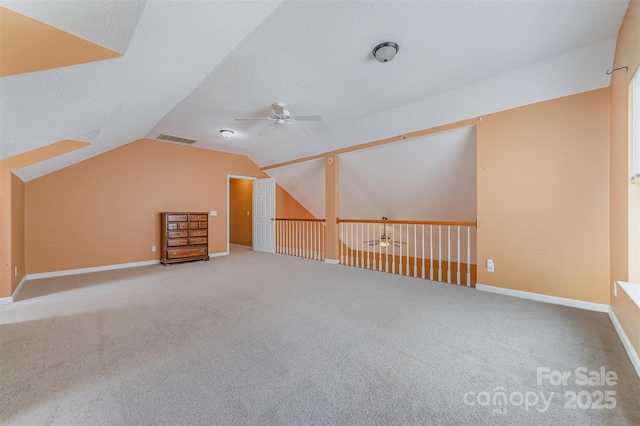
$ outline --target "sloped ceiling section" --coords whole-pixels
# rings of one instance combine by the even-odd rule
[[[90,1],[58,0],[54,1],[3,1],[2,6],[124,55],[117,58],[1,78],[0,158],[6,158],[60,141],[97,131],[90,146],[17,171],[20,178],[27,181],[144,137],[155,138],[161,133],[198,140],[198,147],[246,154],[261,167],[546,100],[608,86],[616,37],[629,1],[625,0],[568,1],[344,1]],[[294,115],[322,115],[323,122],[298,122],[259,134],[267,122],[235,121],[236,117],[266,116],[271,112],[270,104],[281,100]],[[394,61],[382,65],[370,54],[375,44],[392,40],[401,46]],[[222,128],[235,130],[235,137],[226,141],[219,133]]]
[[[616,35],[627,5],[625,1],[492,2],[494,1],[317,2],[285,2],[234,49],[205,79],[200,86],[171,111],[146,137],[155,137],[161,133],[175,134],[199,140],[202,147],[247,154],[261,167],[340,148],[478,116],[531,103],[608,86],[606,71],[612,62]],[[282,100],[294,115],[322,115],[322,123],[297,123],[258,135],[270,123],[262,121],[235,121],[234,117],[267,116],[271,113],[270,104]],[[382,41],[396,41],[401,49],[393,62],[379,64],[371,54],[372,47]],[[219,129],[232,129],[237,133],[232,140],[219,136]]]
[[[476,137],[475,126],[432,135],[340,155],[339,213],[341,218],[362,219],[380,219],[384,216],[392,220],[469,221],[476,221]]]
[[[476,132],[475,125],[414,139],[351,152],[340,155],[339,172],[340,177],[339,198],[339,217],[346,219],[380,219],[384,216],[392,220],[476,221]],[[267,170],[267,174],[273,178],[317,218],[325,218],[325,170],[324,159],[318,159]]]
[[[278,2],[148,2],[144,7],[124,57],[40,72],[3,77],[0,82],[2,98],[2,114],[0,115],[2,159],[99,129],[99,133],[91,146],[15,172],[22,179],[27,181],[99,154],[142,137],[168,112],[195,88],[210,71],[249,33],[278,6]],[[125,15],[132,12],[125,8],[119,11]],[[84,2],[69,2],[73,5]]]

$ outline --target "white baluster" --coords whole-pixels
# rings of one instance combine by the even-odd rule
[[[438,242],[439,246],[438,251],[438,281],[442,282],[442,264],[441,266],[442,260],[442,251],[441,244],[442,240],[441,233],[441,225],[438,225]]]
[[[360,237],[358,241],[358,245],[360,252],[359,256],[360,258],[360,266],[361,268],[365,268],[364,247],[363,248],[364,230],[364,223],[360,223]]]
[[[362,259],[360,259],[362,250],[360,250],[361,247],[360,242],[361,238],[362,240],[362,232],[358,232],[360,231],[359,227],[360,228],[358,223],[356,223],[356,239],[357,243],[356,244],[356,249],[359,251],[356,251],[356,268],[361,268],[362,266]]]
[[[414,226],[414,277],[415,277],[419,276],[417,274],[417,227],[416,225],[412,225]]]
[[[395,273],[395,224],[392,224],[392,269],[392,273]]]
[[[447,258],[448,265],[447,266],[447,283],[451,283],[451,257],[450,252],[451,254],[450,239],[450,234],[451,226],[447,226],[448,237],[447,246],[448,257]]]
[[[322,258],[321,256],[320,260],[324,261],[325,238],[325,234],[327,229],[327,225],[326,223],[322,223],[322,225],[320,228],[320,232],[322,235],[320,242],[322,245],[321,250],[322,248],[321,252]]]
[[[346,264],[350,266],[351,266],[351,260],[350,262],[351,256],[350,248],[349,244],[351,228],[351,225],[352,224],[348,223],[344,226],[346,226],[346,232],[345,230],[346,236],[345,235],[346,240],[345,244],[346,256]]]
[[[370,242],[369,244],[370,238],[370,223],[367,223],[367,269],[371,269],[370,252]]]
[[[406,241],[407,250],[406,275],[410,277],[410,243],[409,239],[410,239],[409,225],[407,223],[406,228],[406,232],[407,238],[406,236],[407,241]]]
[[[433,252],[433,243],[432,239],[433,235],[432,229],[432,225],[429,225],[430,237],[430,280],[434,280],[434,272],[433,263],[434,259]]]
[[[315,237],[314,239],[317,223],[318,222],[310,222],[310,239],[309,243],[310,257],[311,259],[316,260]]]
[[[425,240],[424,236],[425,230],[424,224],[420,226],[422,231],[421,233],[422,237],[421,245],[422,249],[422,258],[421,273],[422,279],[425,279]]]
[[[386,253],[387,254],[383,256],[383,248],[380,244],[379,247],[380,257],[378,267],[379,267],[379,271],[383,271],[383,258],[386,258],[385,263],[386,261],[386,266],[384,270],[385,272],[388,271],[388,250],[385,246],[384,249]],[[380,231],[380,232],[384,232],[381,230],[383,229],[387,230],[381,226]],[[382,236],[382,233],[378,234]]]
[[[344,223],[339,223],[340,241],[340,264],[345,264],[344,261]]]
[[[376,270],[376,261],[377,263],[376,256],[376,245],[374,242],[372,246],[373,248],[373,270]],[[373,237],[375,240],[375,224],[372,224],[373,230]],[[380,257],[380,264],[382,259]],[[369,240],[372,241],[374,240]]]
[[[470,228],[468,225],[467,230],[467,285],[469,288],[471,283],[470,262]]]
[[[403,255],[402,246],[402,226],[400,223],[399,228],[399,235],[400,233],[399,240],[400,244],[399,245],[399,260],[398,264],[399,268],[399,272],[397,273],[402,274],[403,272],[403,258],[402,253]],[[394,242],[394,246],[395,244],[395,239]]]
[[[461,271],[460,264],[461,266],[460,257],[460,226],[457,226],[457,285],[460,285],[461,281]]]
[[[350,246],[353,246],[354,238],[354,236],[353,231],[354,233],[353,227],[353,223],[351,223],[349,224],[350,228],[350,237],[349,235],[350,242]],[[350,247],[351,251],[350,261],[349,265],[352,266],[354,266],[355,262],[354,261],[354,251],[352,247]]]

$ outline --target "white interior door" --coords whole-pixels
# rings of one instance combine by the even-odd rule
[[[276,182],[275,178],[269,178],[265,179],[256,179],[253,183],[253,213],[254,211],[253,247],[254,251],[275,253],[275,232],[276,224],[275,219],[276,205]]]

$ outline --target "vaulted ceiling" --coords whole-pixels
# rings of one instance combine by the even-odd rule
[[[629,1],[360,1],[338,2],[316,1],[57,1],[3,1],[0,61],[25,65],[3,73],[0,83],[0,158],[7,158],[66,139],[90,142],[85,148],[15,171],[26,182],[143,137],[157,138],[160,133],[198,140],[194,146],[245,154],[261,167],[545,100],[608,86],[616,38]],[[47,36],[47,48],[39,51],[26,47],[11,51],[17,31],[37,37],[45,33],[38,23],[96,47],[98,54],[86,47],[69,49],[69,42]],[[285,102],[292,115],[322,115],[322,122],[296,122],[286,126],[269,126],[268,121],[235,121],[236,117],[268,116],[275,101]],[[313,175],[314,162],[298,167],[271,171],[293,194],[297,174]],[[393,40],[401,46],[394,61],[379,64],[371,54],[375,44]],[[390,153],[378,150],[361,161],[384,161]],[[365,174],[354,153],[345,163]],[[221,138],[221,128],[235,131],[233,139]],[[427,143],[414,145],[411,151],[434,148]],[[71,57],[70,63],[56,63],[55,57]],[[13,26],[5,25],[9,16]]]

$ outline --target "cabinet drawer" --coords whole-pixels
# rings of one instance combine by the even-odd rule
[[[191,248],[179,249],[174,249],[168,250],[167,254],[167,258],[172,259],[190,257],[207,255],[207,248],[199,248],[195,249]]]
[[[167,225],[167,229],[170,230],[174,230],[178,229],[178,223],[168,223]]]
[[[186,238],[184,239],[173,239],[167,240],[167,246],[171,247],[178,246],[185,246],[188,244],[188,240]]]
[[[199,222],[199,229],[207,229],[208,227],[208,223],[206,222]]]
[[[207,236],[207,230],[191,230],[190,233],[190,237],[196,237],[203,236]]]
[[[190,222],[189,224],[189,228],[192,229],[198,229],[198,222]]]
[[[192,245],[203,244],[207,244],[207,238],[205,237],[198,237],[194,238],[189,238],[189,244]]]
[[[171,231],[167,233],[167,237],[170,238],[184,238],[188,237],[188,231],[184,230],[186,231]]]
[[[207,215],[199,215],[193,214],[191,215],[190,216],[190,220],[193,221],[207,221]]]
[[[172,222],[184,222],[188,221],[188,215],[184,214],[186,215],[168,215],[167,217],[167,221]]]
[[[178,229],[184,230],[188,229],[189,225],[189,223],[187,222],[179,222],[178,225]]]

